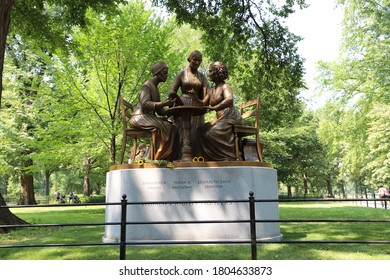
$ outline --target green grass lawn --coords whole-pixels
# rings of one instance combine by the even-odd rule
[[[390,260],[390,245],[368,244],[258,244],[258,259],[271,260]],[[281,232],[286,240],[390,240],[390,223],[281,223]],[[177,245],[173,246],[127,246],[127,259],[140,260],[246,260],[251,259],[251,252],[250,245]],[[17,230],[0,236],[0,244],[45,244],[100,243],[104,234],[104,226],[91,226],[87,227],[66,227],[26,228]],[[280,219],[390,219],[390,210],[351,206],[332,202],[330,203],[281,203],[280,208]],[[0,259],[7,260],[117,260],[119,256],[119,246],[102,246],[35,248],[0,248]],[[105,207],[101,206],[79,206],[81,207],[29,208],[16,208],[10,210],[29,223],[38,224],[77,223],[104,222]]]

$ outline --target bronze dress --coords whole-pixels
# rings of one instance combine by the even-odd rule
[[[201,152],[202,156],[208,161],[228,161],[236,159],[235,155],[233,125],[242,123],[242,118],[239,112],[235,107],[233,101],[233,95],[231,91],[224,91],[220,89],[211,89],[209,93],[210,97],[210,101],[209,102],[211,106],[217,106],[216,115],[216,120],[204,124],[197,129],[197,136],[198,148]]]
[[[155,105],[160,102],[160,96],[158,88],[149,80],[142,85],[139,95],[139,101],[136,108],[131,117],[129,122],[131,127],[144,129],[157,128],[158,131],[156,136],[154,160],[173,160],[177,158],[178,142],[178,137],[177,128],[169,122],[158,117],[156,113],[160,115],[164,115],[164,109],[156,110]]]
[[[177,75],[173,83],[172,89],[175,93],[180,88],[182,93],[180,99],[183,105],[190,106],[195,106],[202,107],[203,105],[200,100],[204,99],[204,91],[207,87],[207,80],[204,75],[197,71],[193,78],[189,76],[188,71],[190,71],[189,66]],[[194,116],[191,119],[191,132],[190,143],[192,150],[193,156],[199,156],[201,152],[197,150],[196,137],[196,132],[199,126],[204,125],[204,115]],[[179,129],[180,141],[182,140],[182,135],[183,131],[180,117],[175,118],[175,123]]]

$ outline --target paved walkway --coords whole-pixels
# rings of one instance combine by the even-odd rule
[[[386,201],[386,205],[383,205],[382,207],[381,201],[353,201],[349,203],[357,206],[368,207],[382,209],[386,210],[390,210],[390,202],[388,201]]]

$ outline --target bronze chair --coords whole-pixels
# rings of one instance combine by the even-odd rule
[[[260,142],[259,137],[259,121],[260,101],[259,97],[255,99],[244,103],[240,105],[240,113],[243,119],[243,125],[234,125],[233,129],[235,141],[235,146],[236,160],[240,160],[240,151],[244,160],[245,160],[243,147],[242,142],[244,137],[255,135],[255,140],[245,138],[246,142],[249,143],[254,142],[258,159],[261,163],[263,160],[262,156],[263,152],[263,143]],[[250,118],[254,119],[254,126],[244,125]]]
[[[140,139],[150,138],[151,142],[149,155],[149,159],[154,159],[154,154],[155,148],[154,146],[157,129],[152,129],[148,130],[142,129],[138,129],[129,127],[129,120],[134,109],[131,103],[125,100],[120,95],[119,102],[121,117],[123,124],[123,131],[122,146],[120,158],[119,163],[121,164],[123,163],[124,155],[126,150],[127,140],[128,138],[132,138],[133,142],[133,146],[131,154],[131,159],[134,160],[136,155],[137,147],[137,140]]]

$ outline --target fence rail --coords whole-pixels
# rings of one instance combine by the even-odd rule
[[[120,222],[85,223],[33,224],[7,225],[0,225],[0,228],[8,229],[46,227],[76,227],[116,225],[120,225],[120,240],[116,242],[82,243],[41,244],[0,245],[0,248],[27,248],[50,247],[74,247],[97,246],[119,246],[119,260],[126,260],[126,248],[130,245],[195,245],[218,244],[251,244],[251,256],[253,260],[257,259],[257,245],[260,244],[390,244],[390,240],[276,240],[257,240],[256,235],[256,224],[259,223],[390,223],[390,219],[256,219],[255,207],[256,203],[268,203],[272,202],[277,203],[308,202],[367,202],[365,203],[373,202],[376,208],[376,202],[383,203],[386,210],[388,201],[385,199],[316,199],[255,199],[254,195],[251,191],[247,200],[213,200],[181,201],[161,201],[147,202],[149,204],[169,204],[173,205],[189,203],[193,204],[202,203],[247,203],[249,208],[249,218],[240,220],[203,220],[181,221],[157,221],[147,222],[143,221],[131,222],[127,222],[127,206],[132,205],[142,205],[146,202],[127,202],[126,195],[122,195],[122,201],[115,203],[98,203],[76,204],[55,204],[33,205],[15,205],[11,206],[3,205],[0,208],[30,208],[59,207],[100,206],[117,205],[121,205],[121,217]],[[130,242],[126,241],[126,233],[128,225],[147,225],[152,224],[156,225],[167,224],[217,224],[220,223],[238,223],[249,224],[250,228],[250,235],[247,240],[194,241],[168,241]]]

